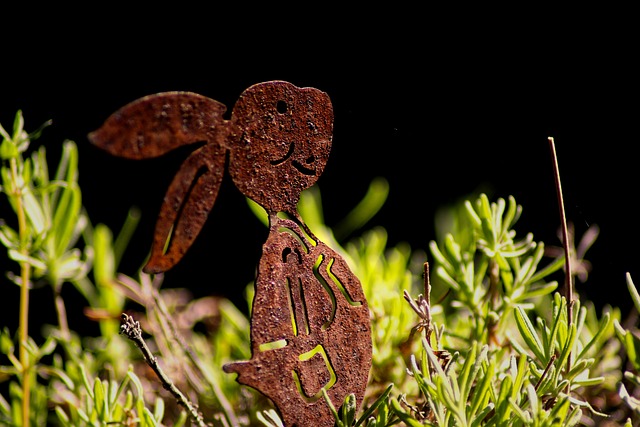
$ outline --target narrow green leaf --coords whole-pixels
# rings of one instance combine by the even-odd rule
[[[65,140],[63,144],[62,154],[58,164],[54,180],[60,182],[64,182],[68,185],[77,182],[78,171],[78,154],[77,147],[73,141]],[[62,204],[57,201],[63,191],[63,186],[54,192],[52,199],[52,205]]]
[[[55,349],[57,345],[57,340],[54,336],[50,335],[46,338],[46,339],[44,343],[39,347],[37,355],[38,360],[42,358],[51,354]]]
[[[490,397],[489,392],[489,388],[495,376],[495,363],[493,360],[487,364],[486,370],[483,374],[472,395],[470,404],[471,406],[470,414],[474,419],[478,419],[478,415],[482,413],[486,407]]]
[[[134,385],[138,396],[142,396],[143,394],[143,388],[139,378],[133,371],[131,366],[127,372],[127,377]]]
[[[448,272],[453,272],[454,268],[452,264],[448,261],[444,255],[440,250],[437,245],[436,241],[432,241],[428,244],[433,257],[436,264],[443,269]]]
[[[9,168],[0,168],[0,174],[2,178],[2,191],[9,197],[9,201],[11,205],[14,212],[16,211],[15,200],[14,193],[15,195],[15,187],[11,173]]]
[[[577,300],[574,306],[575,309],[573,314],[574,318],[573,322],[576,326],[576,332],[577,337],[582,336],[582,330],[585,324],[587,313],[586,307],[580,307],[579,303]]]
[[[531,423],[531,415],[526,411],[519,407],[516,401],[511,397],[509,397],[508,400],[509,405],[514,412],[517,417],[526,425]]]
[[[24,120],[23,115],[21,110],[18,110],[14,118],[12,139],[17,143],[22,136],[24,127]]]
[[[502,227],[502,219],[506,205],[504,198],[498,198],[496,202],[492,206],[492,227],[498,239],[502,239],[504,236],[502,234],[509,230]]]
[[[620,382],[618,393],[621,399],[631,408],[636,412],[640,412],[640,400],[633,396],[629,394],[624,384]]]
[[[94,264],[94,269],[93,273],[97,285],[100,286],[110,282],[115,276],[115,263],[113,249],[113,238],[111,230],[105,224],[97,224],[93,232]]]
[[[49,201],[48,194],[50,190],[50,184],[47,160],[46,157],[46,149],[44,145],[42,145],[32,154],[34,177],[34,181],[42,191],[43,207],[49,208]]]
[[[61,256],[73,242],[72,239],[77,226],[81,209],[81,192],[76,183],[69,183],[67,187],[64,189],[60,198],[60,204],[54,205],[55,209],[53,221],[52,230],[55,234],[55,252],[57,256]]]
[[[521,335],[525,342],[536,357],[542,364],[546,359],[545,354],[539,337],[527,315],[521,307],[518,305],[514,311],[516,323]]]
[[[134,398],[133,393],[131,389],[127,389],[125,393],[124,402],[122,406],[122,407],[125,411],[129,411],[133,410],[134,406]]]
[[[21,171],[22,175],[22,181],[25,185],[26,186],[33,186],[33,174],[32,174],[35,162],[30,158],[24,159],[24,163]]]
[[[480,411],[480,412],[475,413],[471,422],[471,427],[479,427],[485,425],[485,420],[491,411],[494,410],[495,406],[493,403],[489,403],[484,405]]]
[[[99,378],[95,378],[94,383],[94,406],[97,412],[99,419],[102,423],[108,421],[106,416],[108,413],[108,408],[105,396],[104,387],[103,383]]]
[[[330,410],[334,417],[338,426],[339,427],[344,427],[342,426],[341,425],[341,421],[338,413],[336,409],[326,391],[324,387],[321,390],[322,394],[330,409]]]
[[[356,413],[357,404],[355,394],[351,393],[346,396],[344,401],[340,410],[341,412],[341,418],[343,423],[345,427],[351,427],[353,424],[355,419]]]
[[[56,406],[55,408],[55,412],[58,418],[58,419],[64,427],[71,426],[71,424],[68,416],[60,406]]]
[[[144,421],[144,422],[140,424],[142,425],[146,427],[156,427],[159,425],[158,424],[152,413],[148,408],[144,407],[142,412],[143,416],[142,417]]]
[[[333,228],[334,234],[339,241],[345,238],[353,232],[363,227],[374,215],[378,213],[386,201],[389,193],[389,184],[387,180],[381,177],[376,177],[370,184],[364,197],[348,214],[348,215]]]
[[[546,357],[542,362],[546,364],[550,360],[551,355],[555,353],[558,333],[560,331],[560,327],[565,325],[564,317],[566,305],[566,300],[563,298],[559,300],[560,307],[556,305],[556,309],[554,310],[553,325],[548,337],[549,344],[547,348]]]
[[[137,397],[135,402],[135,406],[141,421],[141,427],[148,425],[146,419],[143,414],[145,410],[144,393],[142,385],[139,379],[135,373],[130,369],[127,374],[131,381],[134,385],[136,389],[136,393]]]
[[[79,364],[80,369],[84,387],[87,392],[92,400],[94,400],[94,391],[92,386],[91,385],[87,376],[86,369],[83,364]]]
[[[544,283],[538,286],[532,286],[524,293],[516,301],[524,301],[528,300],[542,296],[548,295],[557,289],[558,283],[555,281],[547,283]]]
[[[29,136],[25,139],[28,141],[30,140],[32,141],[39,138],[41,135],[44,129],[52,124],[52,120],[47,120],[42,124],[34,131],[33,131],[27,135]],[[26,150],[27,147],[23,148]]]
[[[491,205],[487,196],[485,193],[481,193],[477,201],[476,202],[477,210],[479,217],[483,219],[487,219],[491,218]]]
[[[509,407],[508,398],[512,395],[513,385],[513,381],[511,376],[505,376],[503,381],[501,382],[497,398],[495,399],[496,409],[496,419],[499,425],[507,419],[509,415]]]
[[[573,348],[575,342],[576,336],[576,329],[574,325],[572,325],[569,331],[569,335],[562,348],[559,356],[557,362],[557,366],[560,367],[564,365],[570,354]]]
[[[18,233],[10,227],[5,224],[0,224],[0,243],[8,249],[19,249],[20,245],[20,241]]]
[[[584,347],[575,360],[579,360],[587,355],[589,350],[591,349],[604,333],[608,329],[611,319],[610,312],[605,312],[600,322],[598,329],[592,338]]]
[[[473,385],[476,375],[485,354],[477,355],[477,348],[478,342],[472,344],[466,356],[465,360],[458,376],[458,382],[460,390],[460,400],[466,401]],[[484,346],[482,350],[485,350]]]
[[[456,242],[453,236],[449,233],[445,236],[444,248],[448,259],[455,262],[457,266],[462,260],[461,252],[460,247]]]
[[[136,410],[138,414],[139,420],[139,427],[146,427],[150,426],[150,425],[146,416],[145,417],[145,412],[146,408],[145,407],[143,398],[139,395],[137,399],[136,400]]]
[[[264,410],[257,413],[256,415],[259,421],[260,421],[267,427],[285,427],[282,421],[277,413],[274,409],[267,409],[269,410]]]
[[[503,218],[502,225],[502,229],[506,231],[512,228],[515,223],[518,207],[517,202],[516,204],[515,199],[511,194],[508,198],[508,208]]]
[[[422,353],[421,361],[421,365],[419,368],[414,354],[410,355],[410,368],[413,376],[419,388],[423,394],[427,396],[431,394],[432,390],[435,390],[436,387],[431,380],[430,376],[423,375],[423,372],[429,372],[428,359],[427,352],[425,349]]]
[[[627,355],[629,359],[637,369],[640,364],[638,359],[638,355],[637,348],[635,344],[637,340],[633,334],[628,330],[623,337],[623,341]]]
[[[42,235],[48,227],[42,208],[39,202],[33,194],[31,190],[25,188],[23,192],[23,206],[27,217],[36,235]]]
[[[378,406],[378,413],[376,417],[375,416],[376,425],[382,426],[386,426],[392,414],[391,405],[390,401],[385,398],[384,402]],[[375,418],[371,415],[369,415],[369,419]]]
[[[9,249],[8,254],[9,258],[17,262],[26,262],[34,268],[42,271],[46,271],[47,267],[42,261],[36,258],[26,255],[25,255],[18,251],[13,249]]]
[[[557,418],[561,420],[565,420],[571,408],[569,399],[565,398],[559,399],[553,407],[550,412],[549,416],[552,418]]]
[[[582,379],[573,379],[572,377],[572,380],[571,384],[572,388],[591,387],[602,384],[605,382],[605,377],[601,376],[597,377],[593,377]]]
[[[473,260],[469,260],[469,261],[461,265],[463,275],[463,279],[461,283],[464,287],[465,292],[470,295],[474,292],[475,284],[474,265]]]
[[[471,221],[475,229],[480,229],[481,227],[481,219],[476,212],[473,207],[471,203],[468,200],[464,202],[464,207],[467,213],[468,217]]]
[[[634,284],[631,277],[630,273],[627,272],[625,276],[626,276],[626,283],[634,305],[637,311],[640,313],[640,293],[638,293],[637,289]]]
[[[130,379],[131,379],[129,375],[128,375],[123,378],[123,379],[118,386],[115,392],[111,398],[111,402],[112,406],[116,403],[122,393],[125,389],[129,383]]]
[[[515,373],[514,378],[511,396],[515,398],[520,394],[526,378],[528,372],[527,367],[527,357],[524,355],[519,355],[518,362],[516,366],[516,375]],[[515,357],[512,356],[512,364],[514,361]]]
[[[536,413],[540,410],[541,406],[538,396],[534,387],[532,384],[527,384],[525,388],[526,394],[528,398],[528,401],[532,411],[532,413]]]
[[[436,275],[439,277],[455,291],[459,291],[460,289],[460,284],[455,280],[447,273],[446,269],[439,265],[436,269]]]
[[[510,269],[509,264],[505,257],[507,254],[504,252],[496,252],[493,258],[497,263],[499,267],[500,271],[509,271]]]
[[[542,242],[538,242],[533,253],[530,258],[531,258],[532,262],[531,266],[532,268],[531,274],[527,274],[527,277],[531,277],[535,272],[538,266],[544,255],[545,249],[545,244]]]
[[[527,234],[527,238],[521,241],[516,245],[507,248],[503,247],[501,251],[502,255],[506,258],[513,258],[520,257],[526,254],[536,247],[536,243],[532,241],[532,234]]]
[[[481,227],[483,235],[487,242],[487,248],[494,252],[496,249],[496,237],[490,221],[489,218],[483,218],[481,223]],[[490,257],[494,257],[491,254]]]
[[[113,245],[114,261],[113,259],[114,270],[117,270],[125,250],[129,243],[133,234],[139,223],[141,218],[141,214],[139,209],[133,206],[128,212],[122,228],[117,235]]]
[[[11,140],[11,136],[9,134],[4,128],[0,122],[0,136],[2,136],[3,140]],[[19,109],[17,114],[21,113]],[[15,121],[15,118],[14,119]]]
[[[532,275],[528,281],[530,283],[535,283],[542,280],[546,277],[562,268],[564,264],[564,257],[560,257],[555,259],[555,260],[545,267],[539,270],[533,275]],[[540,243],[537,245],[540,246]]]
[[[409,414],[405,412],[399,403],[395,398],[391,398],[391,405],[394,412],[399,419],[410,427],[424,427],[423,424],[418,421],[413,417]]]
[[[81,420],[90,425],[92,424],[92,422],[89,416],[83,409],[79,408],[77,408],[77,413]]]
[[[154,420],[162,420],[165,411],[164,400],[158,396],[155,401],[153,416]]]
[[[385,390],[367,409],[361,416],[357,421],[353,427],[358,427],[361,423],[369,418],[378,407],[384,403],[387,399],[394,385],[392,382]]]

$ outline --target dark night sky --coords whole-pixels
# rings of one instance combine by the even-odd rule
[[[27,130],[32,130],[46,120],[54,120],[38,142],[46,145],[50,156],[55,157],[66,137],[77,142],[80,152],[80,182],[86,207],[94,223],[102,222],[118,230],[129,207],[140,206],[143,218],[121,267],[131,275],[141,265],[151,242],[154,222],[167,185],[183,158],[179,156],[136,162],[113,158],[89,145],[86,136],[118,108],[140,96],[170,90],[194,91],[225,103],[230,110],[242,90],[255,83],[275,79],[287,80],[299,86],[314,86],[328,93],[333,101],[335,120],[333,148],[325,173],[319,180],[328,225],[335,225],[362,197],[370,180],[382,175],[390,182],[390,196],[384,208],[368,226],[381,225],[388,230],[390,247],[404,240],[417,249],[427,249],[429,241],[435,238],[433,220],[436,209],[481,188],[489,191],[492,198],[513,195],[525,210],[516,230],[520,236],[532,231],[535,239],[556,246],[559,221],[548,137],[555,137],[567,215],[581,235],[591,223],[600,226],[601,235],[587,257],[594,265],[589,281],[578,289],[601,302],[630,307],[624,276],[627,271],[640,282],[640,229],[635,208],[638,197],[638,70],[627,34],[592,29],[564,40],[539,39],[540,28],[520,40],[510,33],[472,34],[457,41],[423,35],[381,32],[350,38],[315,38],[302,47],[289,45],[286,39],[258,39],[251,47],[198,33],[200,43],[171,42],[171,37],[131,37],[126,33],[89,41],[85,28],[40,36],[36,44],[16,44],[3,55],[19,59],[0,70],[0,124],[9,129],[17,108],[23,111]],[[179,265],[166,274],[166,286],[187,286],[198,295],[212,294],[234,295],[252,279],[266,230],[254,218],[228,177],[208,222],[195,245]]]

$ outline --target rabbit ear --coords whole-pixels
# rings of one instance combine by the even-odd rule
[[[90,142],[115,156],[136,159],[157,157],[180,146],[203,141],[210,142],[214,139],[220,140],[227,123],[222,117],[226,110],[225,105],[207,97],[192,92],[165,92],[141,98],[126,105],[111,115],[100,128],[87,136]]]
[[[225,149],[218,144],[207,144],[190,155],[184,162],[167,190],[156,225],[150,259],[143,269],[145,273],[161,273],[167,271],[180,261],[200,232],[214,204],[223,178],[225,165]]]

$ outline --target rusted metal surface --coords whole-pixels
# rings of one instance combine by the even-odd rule
[[[193,144],[197,147],[182,165],[167,190],[156,225],[150,258],[143,270],[148,273],[158,273],[166,271],[180,261],[201,230],[215,201],[223,176],[228,137],[230,126],[222,117],[227,107],[216,101],[194,93],[178,92],[169,92],[144,97],[125,106],[110,116],[99,129],[89,134],[89,140],[97,146],[116,156],[134,159],[141,159],[157,157],[183,145]]]
[[[134,101],[110,116],[101,128],[89,135],[90,142],[114,155],[136,159],[156,157],[182,145],[192,144],[196,147],[175,176],[166,194],[156,226],[150,259],[144,269],[148,273],[163,273],[179,262],[196,238],[213,206],[223,177],[227,154],[229,173],[236,187],[246,196],[263,206],[269,215],[270,231],[263,248],[255,284],[256,288],[251,317],[251,360],[227,363],[223,368],[227,373],[238,373],[237,381],[254,388],[272,400],[287,426],[330,427],[334,425],[333,416],[322,394],[323,388],[335,405],[340,406],[348,394],[355,394],[358,406],[362,403],[371,365],[371,335],[368,305],[358,279],[339,255],[316,237],[301,219],[296,208],[301,192],[315,183],[327,164],[333,136],[333,110],[328,94],[314,88],[300,88],[282,80],[255,84],[243,92],[234,106],[229,120],[224,119],[225,106],[216,101],[194,93],[172,92],[153,95]]]

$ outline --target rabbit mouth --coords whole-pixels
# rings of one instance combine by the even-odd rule
[[[301,162],[292,158],[295,150],[295,143],[291,142],[288,150],[286,154],[282,157],[276,160],[272,160],[270,163],[275,166],[282,164],[291,158],[291,163],[294,168],[304,175],[315,175],[316,173],[314,168],[308,167],[316,162],[315,156],[311,155],[303,162]]]
[[[305,175],[315,175],[315,169],[309,168],[305,166],[299,162],[294,160],[292,163],[293,167],[295,168],[301,173]]]

